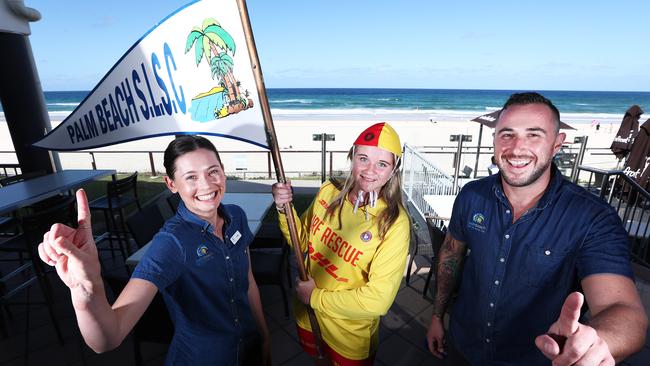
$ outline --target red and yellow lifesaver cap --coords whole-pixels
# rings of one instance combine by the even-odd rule
[[[373,125],[364,130],[357,138],[353,145],[361,145],[377,147],[390,152],[401,158],[402,152],[401,145],[399,137],[396,131],[386,122],[382,122]]]

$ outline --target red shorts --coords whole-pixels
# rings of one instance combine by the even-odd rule
[[[360,360],[351,360],[339,354],[324,342],[322,342],[323,351],[331,361],[333,366],[372,366],[374,361],[374,354],[370,355],[368,358]],[[304,351],[315,358],[317,354],[314,337],[312,333],[297,326],[298,336]]]

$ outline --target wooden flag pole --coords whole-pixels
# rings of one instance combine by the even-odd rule
[[[245,0],[237,0],[239,10],[246,39],[251,65],[252,66],[262,111],[268,143],[270,148],[278,182],[285,183],[286,179],[279,150],[272,117],[267,97],[261,69]],[[308,280],[298,237],[293,209],[291,204],[284,205],[284,212],[286,216],[291,240],[296,258],[300,279],[304,281]],[[323,351],[320,328],[313,310],[308,304],[307,306],[308,313],[317,352],[317,357],[321,364],[329,364]]]

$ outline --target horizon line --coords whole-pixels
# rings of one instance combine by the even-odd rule
[[[430,90],[443,91],[447,90],[470,91],[484,91],[507,92],[523,92],[527,91],[550,92],[591,92],[614,93],[650,93],[650,91],[630,90],[588,90],[566,89],[537,89],[533,88],[527,89],[494,89],[464,88],[425,88],[393,87],[266,87],[267,90],[287,89],[300,90]],[[82,90],[77,89],[71,90],[43,90],[43,92],[90,92],[94,89]]]

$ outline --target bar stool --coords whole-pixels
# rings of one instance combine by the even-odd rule
[[[250,245],[250,252],[251,268],[256,281],[259,286],[268,285],[274,285],[279,287],[281,291],[285,313],[285,317],[289,317],[289,309],[286,284],[291,288],[291,276],[289,262],[289,248],[277,224],[264,224],[261,228]]]
[[[180,195],[178,193],[174,193],[169,195],[165,198],[169,206],[173,213],[174,214],[176,214],[177,209],[181,201]]]
[[[431,265],[430,270],[425,281],[425,285],[423,291],[423,297],[426,298],[432,277],[436,269],[436,264],[439,251],[441,247],[444,242],[446,234],[446,229],[442,223],[441,220],[429,217],[427,217],[426,220],[431,242],[431,249],[432,253],[431,260]]]
[[[170,344],[174,333],[174,326],[161,293],[157,292],[152,301],[134,327],[132,332],[133,336],[134,356],[135,365],[139,366],[145,364],[141,349],[143,343]],[[116,299],[129,281],[129,278],[113,276],[106,276],[105,281]]]
[[[134,327],[133,333],[135,364],[143,366],[144,362],[141,350],[142,343],[149,342],[163,344],[169,344],[172,338],[174,329],[165,304],[160,292],[158,292],[140,319]],[[138,247],[140,248],[149,242],[164,224],[164,220],[155,200],[143,206],[142,211],[138,211],[129,216],[126,221],[128,227]],[[106,282],[116,298],[128,282],[130,277],[125,277],[114,274],[110,274],[105,277]]]
[[[119,249],[122,255],[126,259],[131,253],[127,236],[128,232],[126,227],[124,209],[129,206],[135,204],[140,212],[141,206],[139,202],[137,188],[137,172],[136,172],[124,178],[111,181],[107,183],[107,194],[90,202],[88,207],[92,210],[101,210],[104,215],[106,227],[106,232],[95,238],[96,243],[108,239],[113,258],[114,252],[113,239],[117,239],[119,244]],[[117,215],[119,219],[119,229],[116,219]]]
[[[68,198],[47,209],[40,210],[21,216],[19,221],[23,229],[23,233],[4,242],[0,243],[0,252],[11,253],[18,253],[28,256],[28,262],[25,263],[21,260],[14,270],[0,278],[0,309],[8,310],[8,306],[19,305],[24,305],[27,310],[26,322],[29,322],[29,316],[30,306],[40,304],[47,306],[49,314],[60,344],[64,344],[63,337],[59,323],[53,309],[54,298],[52,288],[46,276],[45,265],[39,258],[37,248],[43,237],[44,233],[48,231],[54,222],[70,224],[75,222],[75,200],[72,196]],[[23,299],[11,300],[35,283],[37,283],[43,297],[43,301],[30,301],[28,296],[26,301],[20,301]],[[4,314],[0,313],[0,326],[3,336],[8,336]],[[27,324],[25,352],[29,343],[29,326]]]
[[[14,214],[6,216],[0,216],[0,237],[11,237],[19,234],[19,226]]]
[[[45,175],[46,174],[45,170],[38,170],[36,171],[28,172],[11,176],[7,176],[1,179],[0,180],[0,187],[4,187],[8,185]]]
[[[0,216],[0,237],[6,237],[14,236],[20,233],[18,222],[15,213],[8,215],[4,215]],[[38,171],[29,172],[21,174],[10,176],[6,176],[0,179],[0,187],[3,187],[30,179],[38,177],[46,174],[45,170],[36,170]]]
[[[155,201],[144,206],[141,211],[138,211],[129,216],[126,221],[129,231],[139,249],[147,244],[162,227],[165,221]]]

